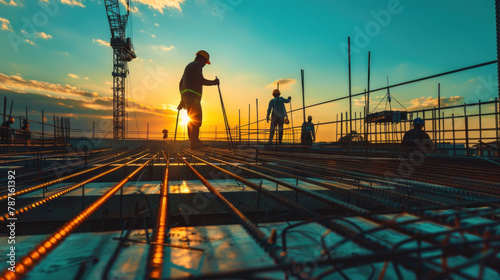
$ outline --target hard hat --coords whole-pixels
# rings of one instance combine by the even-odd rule
[[[276,95],[280,95],[281,94],[279,90],[277,89],[273,90],[273,93],[271,94]]]
[[[418,117],[413,120],[413,125],[422,125],[423,127],[424,123],[424,120],[422,118]]]
[[[210,65],[211,64],[209,60],[210,56],[205,50],[201,50],[197,52],[196,55],[200,55],[204,57],[205,59],[206,57],[207,63],[208,64]]]
[[[15,121],[13,117],[10,117],[9,120],[11,123],[15,123],[13,122]]]
[[[312,116],[308,116],[308,121],[311,121],[312,120]]]

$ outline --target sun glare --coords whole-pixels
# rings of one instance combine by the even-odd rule
[[[179,123],[184,126],[188,124],[190,121],[190,119],[188,115],[187,116],[187,111],[183,110],[181,110],[179,117]]]

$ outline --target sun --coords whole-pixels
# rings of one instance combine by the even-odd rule
[[[187,116],[187,111],[183,110],[181,110],[179,117],[179,121],[181,125],[185,126],[186,125],[190,122],[190,119],[188,115]]]

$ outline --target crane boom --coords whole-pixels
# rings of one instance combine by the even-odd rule
[[[131,42],[131,38],[126,38],[125,31],[129,13],[129,0],[126,1],[127,7],[127,13],[121,16],[120,11],[119,0],[104,0],[111,33],[111,37],[110,44],[113,49],[113,70],[112,74],[113,80],[113,140],[125,140],[125,80],[128,74],[127,63],[136,58],[136,55]]]

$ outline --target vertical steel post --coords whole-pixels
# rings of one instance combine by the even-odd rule
[[[496,140],[497,156],[500,160],[500,147],[499,130],[499,111],[498,107],[500,106],[500,102],[499,102],[498,98],[495,98],[495,102],[497,103],[497,106],[495,106],[495,112],[496,134]]]
[[[55,146],[57,142],[56,138],[57,140],[57,130],[56,121],[56,117],[57,116],[53,115],[54,132],[54,146]]]
[[[44,111],[42,108],[42,147],[44,147],[44,139],[45,141],[44,132],[44,127],[45,123],[44,116]]]
[[[303,123],[306,122],[305,111],[305,98],[304,81],[304,71],[305,70],[301,69],[301,78],[302,92],[303,108]]]
[[[467,104],[465,103],[463,104],[464,114],[465,126],[466,140],[467,144],[466,142],[466,154],[467,152],[466,156],[470,156],[468,154],[468,125],[467,112],[466,108],[467,110]]]
[[[6,111],[7,101],[7,97],[4,96],[3,111],[3,119],[2,123],[4,123],[6,120]]]
[[[352,101],[351,82],[351,62],[350,43],[350,37],[348,37],[348,68],[349,86],[349,133],[351,133],[352,129]]]
[[[250,145],[250,116],[251,118],[250,111],[250,105],[249,103],[248,118],[248,145]]]
[[[441,151],[441,123],[440,119],[441,115],[441,96],[440,87],[440,83],[438,83],[438,144],[439,142],[438,149],[438,156]]]
[[[258,99],[256,99],[256,119],[257,135],[256,133],[257,140],[257,144],[258,146],[259,136],[259,121],[258,106]]]
[[[452,129],[453,145],[453,155],[456,156],[456,145],[455,128],[455,121],[454,114],[452,114]]]
[[[238,127],[239,141],[240,146],[241,144],[241,109],[239,109],[238,120]]]
[[[496,29],[497,49],[497,61],[500,61],[500,0],[495,0],[495,5],[496,25]],[[499,88],[500,90],[500,63],[497,62],[497,72],[498,82]],[[497,119],[497,133],[498,131],[498,123],[500,120]],[[499,89],[498,95],[498,96],[500,100],[500,91]],[[497,138],[497,147],[499,146],[498,137]],[[497,107],[499,107],[500,105],[500,101],[498,104],[497,102]],[[498,156],[500,157],[500,152]]]
[[[479,126],[479,147],[481,156],[483,156],[483,152],[482,135],[482,117],[481,104],[481,100],[479,100],[478,103],[478,108]]]

